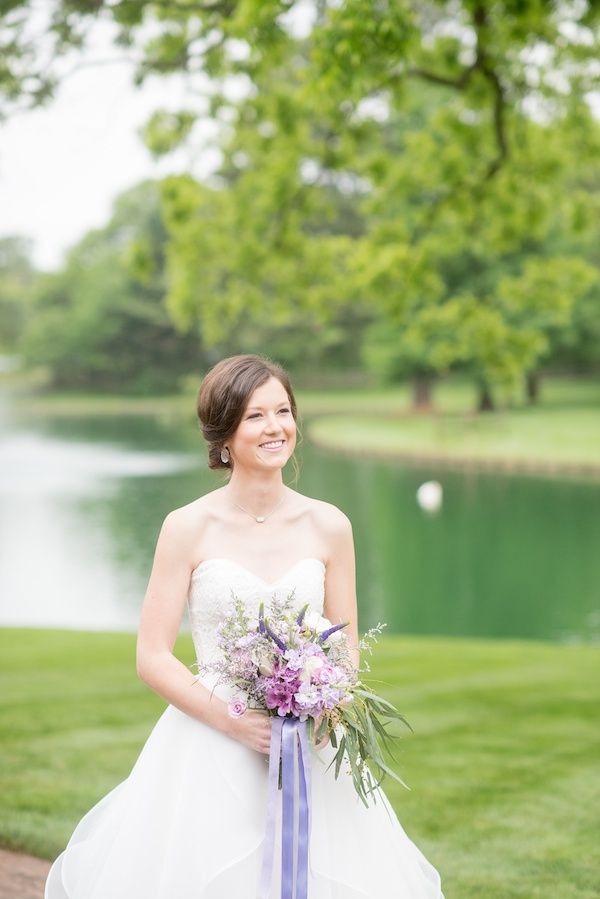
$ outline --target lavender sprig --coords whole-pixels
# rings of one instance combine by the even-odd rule
[[[300,626],[301,626],[304,620],[304,618],[308,609],[310,605],[311,604],[307,603],[303,607],[297,617],[296,621],[299,627]]]
[[[266,619],[263,619],[264,628],[266,633],[270,638],[278,647],[284,653],[287,649],[285,642],[276,635],[270,627]]]
[[[349,622],[344,622],[331,627],[324,631],[320,633],[318,640],[322,643],[326,641],[331,635],[345,627],[348,626]]]
[[[264,617],[264,602],[261,602],[259,608],[258,629],[261,634],[265,634],[266,632]]]

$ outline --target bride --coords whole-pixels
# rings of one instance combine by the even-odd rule
[[[142,680],[169,703],[145,743],[128,777],[112,789],[79,821],[67,845],[52,865],[46,884],[44,899],[280,899],[277,846],[273,881],[268,897],[258,892],[265,837],[268,763],[272,722],[265,712],[250,709],[236,719],[228,713],[229,688],[193,673],[172,653],[186,603],[198,663],[217,652],[216,631],[233,592],[255,613],[261,600],[292,593],[299,607],[307,603],[334,623],[349,621],[348,633],[355,662],[359,659],[354,547],[350,520],[336,505],[302,495],[284,484],[282,473],[296,446],[298,412],[292,387],[283,367],[266,357],[244,353],[221,360],[208,372],[200,388],[197,412],[208,448],[208,467],[226,470],[226,484],[167,514],[161,528],[141,615],[137,644],[137,672]],[[350,774],[327,769],[335,750],[325,741],[313,747],[308,899],[443,899],[439,874],[404,831],[384,793],[366,809],[356,795]]]

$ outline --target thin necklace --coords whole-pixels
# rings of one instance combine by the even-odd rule
[[[235,507],[236,506],[247,514],[254,518],[257,523],[263,523],[267,518],[271,516],[274,512],[283,502],[286,497],[285,493],[284,495],[278,504],[267,515],[263,516],[256,516],[252,513],[242,507],[237,503],[234,502]]]

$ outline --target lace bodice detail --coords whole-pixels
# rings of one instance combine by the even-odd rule
[[[264,601],[267,608],[273,594],[280,599],[294,591],[294,602],[300,610],[307,602],[316,611],[322,615],[324,600],[324,582],[325,566],[322,560],[310,557],[299,560],[274,582],[268,583],[235,561],[225,558],[215,558],[204,560],[192,572],[188,596],[188,608],[191,631],[197,658],[199,664],[212,658],[216,650],[216,627],[231,607],[232,592],[246,604],[251,617],[257,617],[260,603]]]

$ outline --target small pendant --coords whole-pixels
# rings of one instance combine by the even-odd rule
[[[260,523],[264,522],[265,518],[264,516],[259,516],[255,518],[258,523]]]

